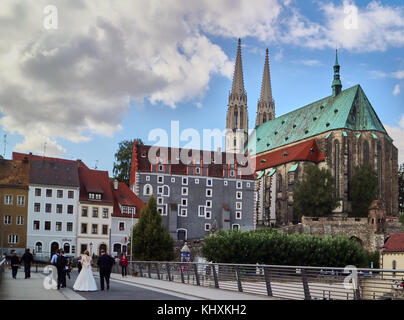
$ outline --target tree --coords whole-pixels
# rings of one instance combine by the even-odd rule
[[[398,205],[400,214],[404,214],[404,163],[400,165],[398,175],[398,181],[399,187],[398,185],[399,191],[399,200],[398,198],[399,203]]]
[[[115,160],[114,164],[113,171],[114,178],[121,182],[122,182],[129,186],[130,176],[131,161],[133,144],[134,141],[130,140],[124,140],[119,143],[118,150],[115,154]],[[142,139],[135,139],[139,145],[143,145]]]
[[[305,168],[305,172],[303,180],[297,183],[294,193],[294,201],[293,206],[296,213],[301,216],[304,215],[315,217],[323,216],[331,214],[334,209],[338,206],[338,202],[334,197],[335,180],[332,176],[330,171],[325,169],[320,169],[315,165],[311,164]]]
[[[169,261],[174,259],[174,241],[161,222],[161,217],[158,211],[157,212],[156,199],[151,195],[146,207],[143,208],[138,223],[134,226],[131,239],[133,239],[133,246],[132,250],[134,258],[141,261]]]
[[[352,208],[352,215],[359,217],[364,217],[368,216],[368,211],[371,204],[377,197],[378,178],[376,173],[372,166],[368,164],[364,164],[354,167],[352,178],[351,188]]]

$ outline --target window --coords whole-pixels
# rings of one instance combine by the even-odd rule
[[[4,217],[4,224],[9,225],[11,224],[11,216],[7,215],[5,216]]]
[[[187,177],[183,177],[182,180],[182,185],[188,185],[188,178]]]
[[[185,229],[178,229],[177,232],[177,239],[180,240],[184,241],[187,240],[187,230]]]
[[[81,233],[86,234],[87,234],[87,224],[86,223],[82,223],[81,226]]]
[[[240,211],[236,211],[236,219],[242,219],[242,213]]]
[[[339,174],[340,170],[340,149],[339,142],[340,141],[336,140],[334,142],[334,169],[335,189],[335,199],[339,199],[340,195],[340,178]]]
[[[103,208],[103,213],[102,217],[106,219],[109,218],[109,209],[107,208]]]
[[[127,212],[131,215],[132,215],[136,214],[136,210],[135,209],[137,208],[133,207],[127,207],[129,208],[129,212]]]
[[[201,168],[197,167],[195,169],[195,174],[200,174],[200,169]]]
[[[69,254],[70,252],[70,245],[67,243],[65,243],[63,247],[64,253]]]
[[[148,181],[150,181],[150,176],[146,176],[145,180]]]
[[[200,217],[204,217],[205,215],[205,206],[198,206],[198,216]]]
[[[242,208],[242,202],[236,202],[236,208],[237,210],[241,210]]]
[[[52,189],[46,189],[46,197],[52,197]]]
[[[157,190],[157,194],[160,195],[162,195],[163,191],[163,186],[159,186]]]
[[[35,188],[35,196],[41,196],[41,189],[39,188]]]
[[[188,195],[188,188],[186,187],[182,187],[182,195]]]
[[[93,210],[92,218],[93,217],[94,218],[98,218],[98,208],[94,207]]]
[[[40,221],[33,221],[33,230],[40,230]]]
[[[73,231],[73,223],[71,222],[67,222],[67,227],[66,231],[71,232]]]
[[[211,227],[211,224],[209,223],[205,223],[204,231],[205,230],[206,231],[210,231]]]
[[[247,185],[247,188],[250,188],[251,183],[250,185],[249,181],[246,185]]]
[[[208,178],[206,181],[206,185],[208,186],[212,186],[212,179]]]
[[[17,225],[23,225],[24,221],[24,217],[22,216],[18,216],[17,219]]]
[[[157,178],[158,182],[159,183],[164,183],[164,176],[158,176],[158,180]]]
[[[210,200],[206,200],[206,207],[208,208],[212,208],[212,201]]]
[[[56,231],[62,231],[62,222],[56,222]]]
[[[40,203],[34,203],[34,212],[40,212]]]
[[[162,194],[164,196],[169,196],[170,194],[170,190],[169,186],[165,185],[161,188],[163,188],[162,191],[161,195]]]
[[[146,184],[143,189],[143,194],[148,196],[152,194],[153,193],[153,189],[151,185],[147,184]]]
[[[12,205],[13,203],[12,195],[5,195],[5,197],[4,204],[7,205]]]
[[[237,147],[237,140],[238,139],[234,138],[233,143],[234,143],[234,147]]]
[[[211,219],[211,211],[206,211],[205,214],[205,219]]]
[[[171,183],[175,183],[175,178],[173,176],[171,179]]]
[[[52,205],[50,203],[46,203],[45,206],[45,212],[47,213],[51,213],[51,209]]]
[[[17,244],[18,242],[18,235],[12,235],[14,234],[8,236],[8,243],[11,244]]]
[[[98,234],[98,225],[96,224],[92,224],[92,234]]]
[[[186,198],[182,198],[181,203],[182,206],[187,206],[188,202],[188,199]]]
[[[125,229],[125,223],[123,222],[119,222],[119,229],[120,231],[124,231]]]
[[[206,197],[212,197],[212,189],[206,189]]]
[[[238,224],[233,224],[232,226],[232,230],[239,230],[240,229],[240,225]]]
[[[74,191],[68,191],[68,197],[69,199],[73,199],[74,197]]]
[[[51,229],[51,221],[45,221],[45,230],[50,231]]]
[[[94,198],[95,200],[95,194],[93,193],[89,193],[89,199],[93,200]]]
[[[242,182],[241,181],[237,181],[236,185],[237,189],[242,189]]]
[[[369,164],[369,145],[368,141],[365,140],[363,144],[363,163],[367,164],[368,162]]]
[[[179,216],[186,217],[187,215],[187,209],[185,208],[181,208],[180,213],[179,211]]]
[[[163,216],[167,215],[167,204],[164,205],[157,208],[157,209],[160,214],[161,215],[165,215]]]
[[[199,179],[196,179],[194,180],[195,184],[199,184]]]
[[[224,181],[224,186],[228,186],[228,181]]]
[[[235,173],[235,171],[234,170],[230,170],[230,177],[234,177]]]
[[[88,207],[82,207],[82,217],[87,217],[88,215]]]
[[[102,234],[104,235],[108,235],[108,225],[103,225],[102,228]]]
[[[73,205],[68,205],[67,208],[67,213],[69,214],[73,214]]]
[[[63,210],[63,205],[61,204],[57,204],[56,207],[56,213],[61,214]]]
[[[157,199],[157,203],[158,205],[162,205],[163,203],[163,198],[162,197],[158,197]]]
[[[159,164],[158,168],[161,173],[164,169],[164,166],[161,164]]]
[[[17,198],[17,205],[20,206],[24,206],[25,204],[25,196],[19,195]]]
[[[128,214],[129,212],[129,210],[127,206],[122,206],[122,213],[124,214]]]
[[[71,248],[71,253],[74,254],[75,254],[76,250],[76,248],[77,247],[73,246]]]
[[[242,198],[242,192],[241,191],[237,191],[236,194],[236,199],[241,200]]]
[[[37,242],[35,245],[35,249],[36,253],[42,253],[42,244],[41,242]]]
[[[57,190],[57,198],[63,198],[63,190]]]
[[[84,253],[87,249],[88,248],[87,244],[81,244],[80,248],[81,254],[85,254]]]
[[[97,200],[101,200],[102,199],[102,195],[97,193],[98,194],[95,194],[96,201]]]

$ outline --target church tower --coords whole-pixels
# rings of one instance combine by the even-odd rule
[[[247,97],[244,87],[241,51],[241,39],[239,39],[234,73],[231,93],[229,95],[228,109],[227,111],[226,124],[225,151],[231,153],[244,153],[244,147],[247,141],[248,135],[248,120]]]
[[[269,64],[268,49],[266,49],[266,55],[263,75],[262,82],[260,99],[258,102],[257,111],[256,122],[255,126],[257,127],[263,123],[275,118],[275,105],[274,101],[272,97],[272,93],[270,73]]]
[[[334,67],[334,79],[332,83],[333,94],[333,97],[335,97],[341,92],[342,88],[342,84],[340,78],[340,66],[338,60],[338,52],[336,49],[336,58]]]

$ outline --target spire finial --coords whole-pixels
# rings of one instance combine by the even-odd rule
[[[236,59],[234,72],[233,79],[232,90],[231,94],[245,94],[243,76],[242,62],[241,49],[241,40],[239,37],[238,42],[238,46]]]
[[[342,88],[342,84],[340,78],[340,66],[338,60],[338,49],[336,49],[336,58],[334,67],[334,79],[332,83],[333,95],[333,97],[335,97],[341,92]]]

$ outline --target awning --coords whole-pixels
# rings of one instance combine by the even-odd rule
[[[296,164],[292,166],[289,170],[289,172],[293,172],[296,171],[297,167],[298,169],[298,164]]]

